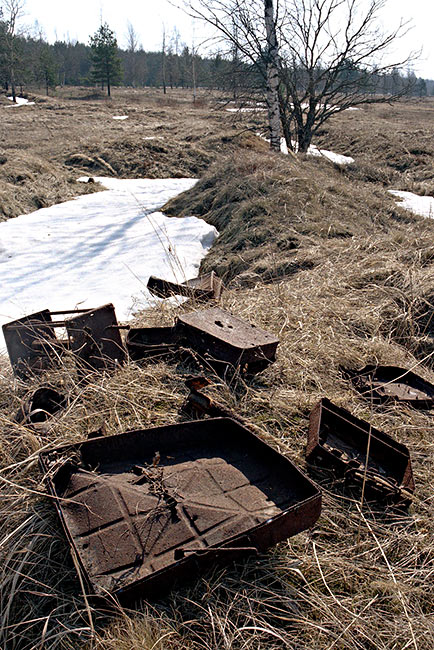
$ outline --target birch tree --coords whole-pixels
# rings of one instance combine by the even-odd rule
[[[219,38],[237,47],[244,62],[255,68],[262,77],[265,96],[267,101],[271,147],[277,150],[280,137],[277,124],[276,95],[277,90],[281,127],[289,150],[307,151],[314,135],[327,120],[351,106],[393,101],[409,93],[412,84],[403,84],[396,92],[383,96],[378,93],[380,82],[395,69],[401,70],[417,57],[414,52],[396,59],[389,55],[399,39],[408,32],[408,24],[398,19],[396,25],[383,28],[382,12],[389,0],[273,0],[230,0],[186,0],[189,14],[204,21],[215,30]]]

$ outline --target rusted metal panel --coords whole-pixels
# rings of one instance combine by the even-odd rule
[[[269,363],[274,361],[279,340],[274,334],[263,330],[248,322],[220,308],[217,307],[181,315],[178,320],[178,328],[180,337],[185,339],[192,348],[200,354],[207,355],[212,359],[229,363],[235,366],[252,365],[260,363]]]
[[[379,366],[369,365],[350,376],[354,385],[366,399],[377,403],[391,400],[409,405],[415,408],[427,409],[434,407],[434,386],[410,370],[395,366]]]
[[[223,417],[87,440],[79,444],[40,453],[40,463],[68,538],[76,552],[84,575],[94,593],[103,596],[108,594],[127,600],[156,593],[169,587],[175,579],[182,579],[216,561],[225,562],[236,556],[257,552],[312,526],[321,512],[321,492],[295,465],[238,423]]]
[[[211,272],[180,284],[161,279],[154,276],[150,276],[147,287],[150,292],[159,297],[166,298],[177,295],[198,299],[210,299],[219,300],[224,287],[221,279],[216,275],[214,271]]]
[[[333,404],[330,400],[323,398],[311,411],[306,453],[308,461],[336,469],[346,479],[360,484],[364,482],[370,493],[377,498],[390,498],[394,500],[408,500],[415,488],[409,451],[406,446],[396,441],[389,435],[372,427],[369,423],[354,416],[348,411]]]
[[[161,358],[176,352],[178,345],[178,337],[175,327],[154,327],[152,328],[131,328],[126,337],[126,345],[129,356],[132,360],[137,361],[142,359]]]
[[[120,328],[117,321],[113,304],[107,304],[96,309],[88,310],[69,319],[65,322],[69,340],[70,349],[74,354],[80,365],[83,369],[100,369],[113,368],[125,361],[125,349],[120,334]]]
[[[26,378],[36,372],[47,368],[58,360],[59,354],[59,343],[56,338],[51,313],[48,308],[3,325],[2,329],[11,364],[15,374],[22,378]]]

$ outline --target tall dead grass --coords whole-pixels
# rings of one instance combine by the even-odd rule
[[[296,162],[252,148],[210,170],[192,192],[170,203],[171,214],[198,213],[221,229],[221,236],[203,266],[224,273],[230,287],[221,300],[224,307],[280,336],[277,362],[252,379],[236,374],[219,379],[207,366],[179,360],[138,365],[131,363],[113,373],[95,375],[85,384],[77,382],[72,363],[50,373],[44,378],[68,395],[68,408],[57,414],[43,432],[16,423],[13,418],[26,391],[33,388],[13,378],[5,357],[0,361],[0,484],[2,531],[0,538],[0,646],[16,650],[73,648],[130,650],[190,649],[394,650],[407,648],[430,650],[434,645],[433,595],[434,545],[432,482],[434,455],[432,412],[395,406],[374,406],[362,399],[346,379],[342,369],[357,369],[368,363],[388,363],[410,368],[434,382],[434,337],[431,321],[434,287],[433,222],[407,215],[380,186],[352,179],[326,162],[304,159]],[[136,610],[116,609],[110,612],[88,605],[36,461],[39,450],[82,439],[105,423],[108,434],[180,421],[184,416],[180,410],[186,395],[184,377],[201,371],[211,379],[210,394],[243,417],[252,429],[303,468],[309,410],[323,395],[409,446],[416,483],[415,500],[408,511],[367,502],[332,475],[309,470],[323,488],[323,513],[314,528],[282,543],[259,558],[216,569],[154,601],[140,604]],[[179,308],[165,306],[139,316],[137,323],[170,323]]]

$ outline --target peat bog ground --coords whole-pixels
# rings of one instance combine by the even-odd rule
[[[94,375],[80,384],[70,363],[43,378],[68,396],[68,407],[53,418],[42,432],[14,421],[24,395],[38,384],[14,379],[6,356],[0,361],[0,506],[2,525],[0,541],[0,647],[8,648],[195,649],[388,650],[410,648],[428,650],[434,647],[434,507],[432,489],[434,465],[434,412],[366,402],[350,385],[343,370],[357,370],[367,364],[391,364],[409,368],[434,383],[434,221],[405,212],[388,192],[389,188],[433,195],[434,103],[430,99],[350,111],[332,119],[315,143],[356,160],[344,168],[317,157],[273,155],[256,134],[264,128],[264,113],[229,113],[215,99],[201,95],[194,106],[188,91],[161,92],[117,89],[111,102],[90,89],[62,89],[56,97],[29,96],[36,104],[8,109],[6,97],[0,99],[0,218],[7,219],[99,188],[95,185],[75,182],[82,174],[121,177],[200,177],[194,188],[167,203],[164,211],[171,216],[196,215],[217,228],[221,235],[202,264],[203,270],[215,269],[228,286],[220,305],[281,337],[275,364],[251,379],[235,374],[223,379],[191,362],[128,363],[114,373]],[[311,474],[323,487],[323,512],[313,529],[283,542],[258,558],[207,572],[198,579],[134,610],[92,608],[86,599],[52,504],[47,496],[37,461],[39,450],[81,440],[103,424],[109,434],[181,421],[186,377],[201,371],[213,382],[208,393],[243,417],[257,434],[306,470],[305,450],[309,411],[324,395],[409,446],[417,489],[409,510],[378,507],[330,476]],[[192,307],[164,305],[137,315],[137,324],[168,324],[178,312]]]

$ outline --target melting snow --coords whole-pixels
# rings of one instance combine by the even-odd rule
[[[201,260],[208,251],[218,234],[215,228],[194,217],[170,218],[157,211],[167,200],[192,187],[197,181],[193,179],[157,179],[125,180],[96,177],[108,190],[84,196],[0,223],[0,273],[1,281],[0,308],[0,324],[44,308],[60,311],[78,306],[91,308],[113,301],[119,321],[128,319],[134,311],[156,301],[145,288],[151,273],[172,281],[183,281],[197,276]]]
[[[10,106],[9,107],[19,106],[26,105],[34,105],[35,103],[36,102],[31,102],[27,99],[20,97],[17,96],[16,99],[16,103],[14,103]],[[12,96],[8,96],[8,99],[13,102],[13,98]]]
[[[128,116],[112,116],[112,119],[117,120],[124,120],[128,119]]]
[[[335,163],[343,165],[353,163],[354,159],[349,156],[345,156],[341,154],[337,154],[331,151],[320,149],[315,145],[311,145],[307,151],[307,155],[318,156],[316,157],[322,156]],[[281,138],[281,152],[288,155],[288,148],[286,143],[285,138]],[[259,134],[257,135],[268,142],[269,142],[269,139]],[[293,142],[293,146],[297,152],[297,143]]]
[[[253,108],[253,107],[233,108],[226,108],[227,113],[228,112],[242,112],[240,113],[247,112],[252,112],[265,111],[268,109],[258,106]]]
[[[399,206],[420,216],[434,218],[434,197],[428,196],[420,196],[413,193],[405,191],[390,190],[388,191],[399,199]]]

